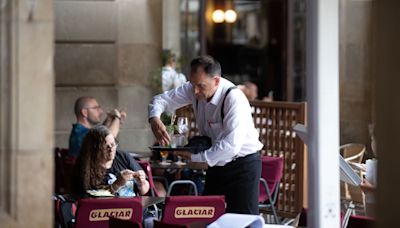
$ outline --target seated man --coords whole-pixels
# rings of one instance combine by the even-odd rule
[[[73,126],[70,136],[69,141],[69,157],[73,158],[77,158],[84,138],[85,136],[91,128],[99,124],[100,124],[103,111],[101,107],[98,103],[95,98],[88,96],[84,96],[78,98],[75,103],[74,111],[76,116],[77,122]],[[126,117],[126,113],[115,108],[112,112],[108,113],[106,118],[103,124],[109,128],[112,133],[114,137],[117,137],[119,131],[120,125]]]
[[[252,101],[257,99],[258,95],[258,89],[257,85],[249,81],[247,81],[240,85],[238,85],[238,87],[245,95],[249,101]]]

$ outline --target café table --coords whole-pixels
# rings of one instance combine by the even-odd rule
[[[186,168],[194,171],[195,172],[203,172],[203,175],[205,175],[205,171],[206,171],[208,167],[207,163],[203,162],[194,162],[188,161],[183,164],[180,164],[172,161],[168,163],[164,164],[158,161],[150,161],[150,165],[151,167],[154,171],[154,173],[158,173],[158,172],[154,170],[164,170],[163,173],[165,170],[174,171],[175,175],[174,179],[176,180],[180,180],[181,178],[181,171]]]
[[[153,171],[156,175],[163,176],[165,172],[167,172],[171,174],[174,173],[174,180],[181,180],[181,178],[182,170],[187,169],[193,170],[193,174],[192,175],[195,173],[199,173],[200,172],[204,177],[206,171],[208,167],[207,163],[203,162],[197,162],[187,161],[183,163],[181,162],[171,162],[173,161],[165,162],[161,162],[157,160],[151,160],[150,165]],[[157,146],[148,147],[153,151],[165,151],[171,154],[172,154],[176,151],[190,151],[190,147],[178,147],[174,148]]]
[[[207,163],[203,162],[193,162],[189,161],[184,163],[185,164],[179,164],[175,162],[172,162],[172,161],[167,164],[162,164],[158,161],[150,161],[150,164],[153,169],[180,169],[187,168],[195,170],[206,170],[208,167]]]
[[[145,158],[150,158],[152,154],[150,153],[152,152],[143,152],[129,151],[125,151],[127,152],[134,158],[142,159]]]
[[[161,197],[147,196],[138,196],[141,198],[141,202],[144,208],[154,205],[162,203],[164,203],[165,199],[165,197]]]

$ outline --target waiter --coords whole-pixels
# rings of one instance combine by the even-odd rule
[[[259,139],[259,135],[253,124],[250,105],[246,97],[240,89],[236,89],[233,83],[221,77],[221,65],[210,56],[200,56],[191,61],[190,81],[177,88],[155,96],[149,106],[149,120],[153,132],[160,145],[169,145],[170,138],[165,126],[159,118],[162,112],[166,111],[172,113],[177,109],[186,105],[192,104],[200,134],[212,138],[212,147],[195,155],[188,152],[178,152],[183,156],[195,162],[206,162],[209,166],[206,176],[204,195],[224,195],[227,204],[226,213],[254,214],[259,215],[258,207],[259,181],[261,173],[261,163],[259,151],[263,146]]]

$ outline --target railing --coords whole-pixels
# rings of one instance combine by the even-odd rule
[[[306,195],[307,191],[306,184],[306,161],[305,145],[296,135],[292,128],[298,123],[305,124],[306,118],[306,103],[278,102],[271,102],[251,101],[253,119],[255,126],[259,131],[260,139],[264,146],[261,154],[265,155],[284,158],[284,173],[281,180],[278,202],[278,208],[279,214],[285,217],[293,217],[300,213],[302,208],[306,206]]]
[[[278,203],[278,212],[281,216],[288,217],[294,217],[301,212],[302,207],[306,207],[307,197],[306,198],[307,188],[306,182],[307,172],[307,160],[304,143],[298,138],[292,128],[298,123],[306,124],[306,103],[280,102],[275,102],[251,101],[252,113],[255,126],[258,130],[260,135],[260,140],[264,145],[261,153],[265,155],[284,158],[284,173],[281,182]],[[176,111],[177,116],[185,116],[189,118],[190,126],[190,130],[189,137],[198,133],[196,126],[194,114],[191,105],[182,108]]]

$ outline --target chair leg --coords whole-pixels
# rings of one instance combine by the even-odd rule
[[[275,188],[276,188],[274,192],[274,196],[273,198],[269,190],[266,180],[264,178],[260,178],[260,181],[262,185],[263,185],[270,202],[270,206],[273,213],[276,224],[280,224],[280,221],[277,215],[277,213],[275,207],[276,197],[279,190],[279,181],[277,184]]]
[[[271,207],[275,220],[276,224],[280,224],[280,221],[277,215],[277,213],[274,205],[271,206]]]

